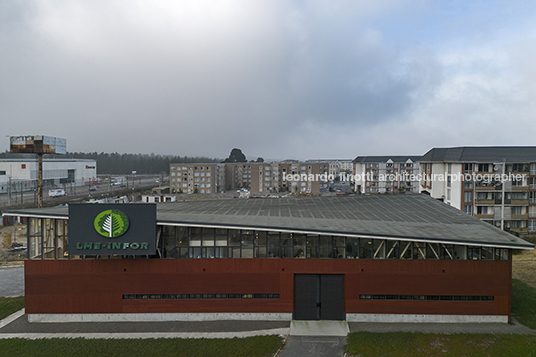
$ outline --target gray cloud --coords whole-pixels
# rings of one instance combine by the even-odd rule
[[[521,100],[525,105],[529,81],[518,79],[517,88],[505,77],[518,75],[520,68],[534,75],[533,64],[522,57],[527,41],[508,46],[509,56],[485,55],[490,47],[508,48],[505,43],[493,39],[481,47],[457,43],[422,44],[414,39],[400,46],[390,37],[394,30],[378,24],[376,20],[395,11],[410,13],[416,6],[397,1],[364,2],[208,1],[132,3],[128,1],[100,2],[59,1],[22,3],[7,1],[0,4],[0,55],[0,113],[4,132],[9,135],[41,134],[66,137],[69,151],[155,152],[164,154],[226,156],[232,147],[240,147],[247,155],[277,158],[343,157],[388,152],[420,153],[443,142],[457,143],[472,137],[466,134],[437,134],[448,123],[475,128],[482,122],[501,123],[501,114],[517,111],[519,120],[529,120],[517,107]],[[509,91],[501,91],[497,78],[503,78]],[[373,142],[374,135],[387,137],[380,143]],[[467,56],[470,48],[475,57]]]

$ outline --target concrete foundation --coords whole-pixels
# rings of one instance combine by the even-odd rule
[[[144,314],[28,314],[28,321],[32,323],[42,323],[85,322],[150,322],[173,321],[205,321],[228,320],[244,320],[267,321],[292,321],[292,313],[146,313]]]
[[[347,314],[345,319],[349,322],[401,323],[508,323],[508,316],[500,315],[432,315],[410,314]]]

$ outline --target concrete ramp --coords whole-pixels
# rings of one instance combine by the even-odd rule
[[[292,320],[290,328],[290,336],[346,336],[349,332],[349,327],[347,321],[314,320],[312,321],[310,320],[306,321]]]

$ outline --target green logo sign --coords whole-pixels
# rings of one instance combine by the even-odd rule
[[[94,227],[97,232],[103,236],[110,238],[115,238],[125,234],[129,227],[129,220],[126,214],[119,210],[112,209],[104,211],[97,215],[94,221]]]

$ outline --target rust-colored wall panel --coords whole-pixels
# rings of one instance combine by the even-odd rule
[[[25,261],[26,309],[27,313],[124,313],[167,312],[294,312],[294,274],[344,274],[345,313],[388,313],[427,314],[510,315],[511,261],[443,261],[437,260],[301,259],[126,259],[120,260],[31,260]],[[222,293],[273,293],[280,294],[279,299],[264,299],[136,300],[122,300],[122,294],[216,294]],[[493,302],[407,301],[359,300],[359,294],[425,295],[483,295],[496,297]]]

